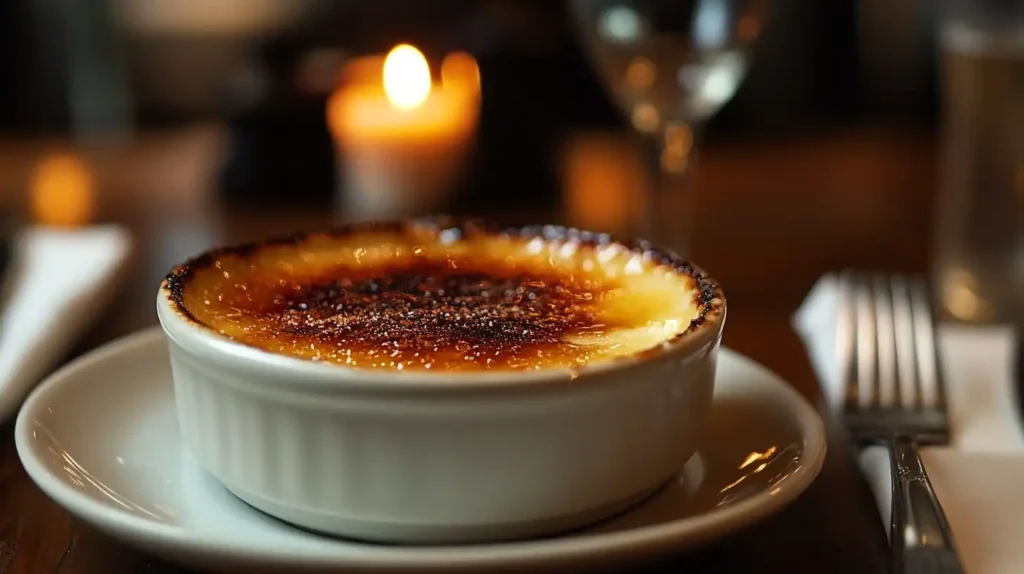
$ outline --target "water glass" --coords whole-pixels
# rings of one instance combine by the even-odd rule
[[[1024,6],[1019,2],[1000,0],[964,0],[948,3],[939,32],[943,108],[939,195],[934,267],[936,287],[947,319],[981,323],[1008,321],[1016,314],[1024,281]]]

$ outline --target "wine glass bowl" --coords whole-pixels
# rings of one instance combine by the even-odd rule
[[[714,115],[735,93],[746,74],[750,49],[760,33],[766,6],[765,0],[570,0],[570,7],[585,48],[599,75],[639,132],[656,133],[670,121],[702,122]]]
[[[688,249],[685,220],[690,199],[685,187],[685,176],[692,168],[692,151],[701,126],[732,98],[744,79],[749,65],[749,54],[761,31],[768,7],[768,0],[568,0],[570,14],[583,47],[597,74],[638,133],[644,135],[651,145],[651,163],[657,183],[646,195],[643,220],[631,225],[635,231],[685,254]]]

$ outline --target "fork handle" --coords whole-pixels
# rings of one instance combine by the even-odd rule
[[[889,438],[892,480],[893,485],[890,542],[893,554],[893,574],[963,574],[963,568],[957,555],[949,525],[922,463],[917,442],[912,437],[897,435]]]

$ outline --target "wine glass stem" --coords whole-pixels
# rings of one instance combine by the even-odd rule
[[[693,224],[696,220],[694,212],[695,205],[692,186],[692,175],[694,167],[697,128],[693,123],[679,122],[668,122],[660,133],[648,140],[652,179],[644,206],[641,235],[659,247],[673,251],[685,257],[690,256]]]

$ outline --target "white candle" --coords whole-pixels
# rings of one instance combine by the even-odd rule
[[[339,208],[346,219],[369,219],[424,214],[434,210],[444,201],[463,165],[467,149],[474,135],[479,115],[479,71],[472,57],[459,53],[448,56],[442,65],[440,82],[436,84],[431,81],[429,66],[421,53],[408,44],[393,49],[386,58],[374,56],[356,59],[346,67],[342,84],[328,102],[328,121],[344,162],[342,187],[339,191]]]

